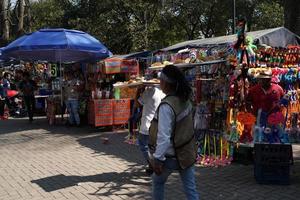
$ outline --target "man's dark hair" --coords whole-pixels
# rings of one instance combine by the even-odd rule
[[[5,72],[3,76],[3,78],[8,78],[9,73],[7,72]]]

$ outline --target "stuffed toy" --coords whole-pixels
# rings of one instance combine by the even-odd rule
[[[270,127],[266,127],[263,132],[263,136],[262,141],[270,143],[273,143],[273,139],[272,130]]]
[[[283,114],[281,113],[283,112],[277,112],[273,113],[269,115],[267,121],[268,119],[268,124],[275,126],[278,125],[282,125],[284,123],[285,119]]]
[[[239,138],[238,129],[237,130],[237,125],[238,124],[234,123],[231,125],[229,139],[227,139],[231,142],[235,142],[234,143],[238,142]]]
[[[245,143],[252,142],[253,140],[253,138],[251,134],[252,130],[252,125],[244,125],[244,129],[241,136],[240,137],[240,142]]]
[[[286,133],[282,127],[283,126],[278,125],[274,127],[274,131],[272,132],[276,131],[275,132],[278,136],[278,138],[279,142],[284,143],[289,143],[289,137],[287,133]]]
[[[262,136],[263,132],[262,134],[263,129],[260,125],[260,121],[262,109],[260,109],[259,108],[257,117],[256,121],[256,124],[253,129],[253,131],[254,143],[258,143],[262,142]]]
[[[256,60],[255,53],[256,49],[257,51],[257,46],[253,44],[253,38],[250,36],[246,36],[245,42],[246,46],[246,50],[247,50],[249,56],[250,64],[251,67],[255,67]]]
[[[272,143],[280,143],[280,140],[279,135],[282,135],[283,137],[283,134],[279,128],[279,126],[277,126],[273,125],[272,128]]]
[[[234,46],[235,49],[237,50],[243,46],[245,41],[245,37],[244,32],[245,34],[246,20],[244,19],[239,19],[237,25],[237,37],[238,39]]]

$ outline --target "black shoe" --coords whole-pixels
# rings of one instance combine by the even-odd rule
[[[151,176],[153,173],[153,169],[149,167],[148,168],[147,167],[145,171],[148,176]]]

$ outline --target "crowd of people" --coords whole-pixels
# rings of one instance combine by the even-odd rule
[[[33,122],[33,117],[36,110],[36,101],[35,96],[38,89],[37,83],[32,78],[30,72],[19,70],[14,71],[16,72],[6,72],[0,73],[0,119],[4,120],[8,118],[8,116],[28,116],[29,122]],[[79,99],[83,89],[84,84],[82,78],[80,79],[76,73],[67,72],[65,74],[64,81],[62,86],[63,92],[63,112],[67,111],[69,114],[69,119],[66,125],[75,126],[80,126],[79,107]]]
[[[5,72],[0,77],[0,119],[4,120],[10,115],[15,116],[21,114],[23,107],[26,107],[28,117],[30,122],[34,121],[33,120],[33,116],[35,105],[34,92],[37,88],[36,82],[31,79],[29,72],[17,71],[15,73]],[[21,95],[23,100],[20,99]]]

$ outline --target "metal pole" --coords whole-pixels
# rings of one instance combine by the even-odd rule
[[[61,105],[61,113],[62,111],[61,116],[62,121],[63,119],[63,117],[64,113],[62,109],[63,107],[63,90],[62,92],[63,88],[63,85],[62,87],[63,81],[62,71],[61,58],[61,52],[59,53],[60,55],[60,63],[59,61],[60,65],[60,84],[61,98],[60,96],[61,100],[61,103],[60,101]]]
[[[236,31],[236,29],[235,31],[236,19],[236,0],[233,0],[233,24],[232,29],[234,35]]]

